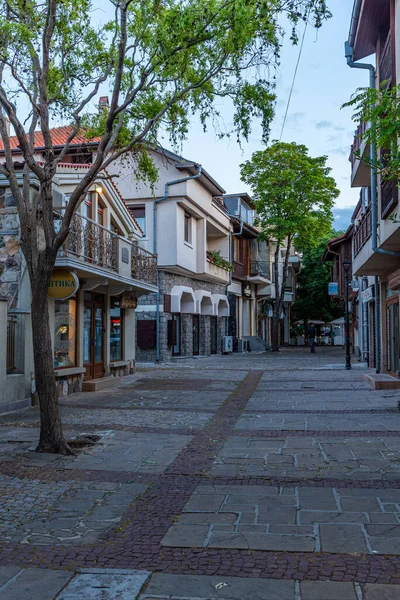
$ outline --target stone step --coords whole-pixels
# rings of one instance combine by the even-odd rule
[[[82,385],[82,391],[87,392],[93,392],[109,387],[114,384],[118,381],[119,377],[103,377],[105,378],[91,379],[93,380],[84,381]]]
[[[386,374],[367,373],[363,375],[364,380],[375,390],[389,390],[400,389],[400,379],[390,375]]]

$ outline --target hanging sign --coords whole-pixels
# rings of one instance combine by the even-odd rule
[[[332,282],[328,284],[328,294],[332,296],[340,294],[339,293],[339,286],[338,282]]]
[[[369,287],[363,291],[361,293],[362,302],[365,303],[370,301],[374,299],[374,290],[373,286],[371,286]]]
[[[252,293],[251,286],[248,284],[243,284],[242,287],[242,296],[244,296],[250,298],[252,297]]]
[[[54,299],[66,300],[75,294],[79,287],[79,280],[75,273],[66,270],[56,269],[53,272],[51,277],[47,295]]]
[[[124,309],[136,309],[137,307],[137,298],[134,296],[126,294],[122,294],[121,300],[120,307]]]

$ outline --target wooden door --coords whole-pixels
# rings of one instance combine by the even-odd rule
[[[89,292],[85,292],[84,307],[84,315],[83,332],[84,336],[83,347],[83,353],[84,365],[86,369],[85,376],[85,380],[104,377],[104,344],[105,322],[105,296],[101,294],[93,294]]]

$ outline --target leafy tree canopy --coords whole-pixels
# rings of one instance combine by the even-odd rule
[[[291,244],[294,240],[298,249],[311,246],[331,230],[333,201],[339,194],[334,180],[329,174],[331,169],[326,166],[327,156],[310,157],[306,146],[297,144],[274,141],[266,150],[255,152],[250,160],[241,165],[242,179],[252,187],[259,225],[265,238],[275,240],[281,243],[287,238]]]
[[[292,308],[291,314],[294,320],[304,320],[308,321],[314,319],[328,322],[343,315],[343,302],[328,295],[328,285],[331,279],[331,263],[322,263],[322,258],[328,242],[333,238],[341,235],[341,232],[331,231],[329,235],[322,237],[317,244],[303,249],[302,266],[297,278],[298,286],[296,301]]]

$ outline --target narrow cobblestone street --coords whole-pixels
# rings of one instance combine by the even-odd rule
[[[0,597],[5,600],[97,599],[148,600],[398,600],[400,596],[400,414],[397,408],[400,392],[371,390],[363,380],[364,370],[356,363],[351,371],[343,370],[343,351],[333,348],[321,348],[314,357],[305,349],[284,349],[278,354],[251,354],[181,360],[158,367],[147,367],[100,392],[72,395],[61,400],[63,419],[69,440],[87,434],[99,435],[99,441],[73,458],[33,453],[38,434],[39,411],[35,408],[0,417]]]

